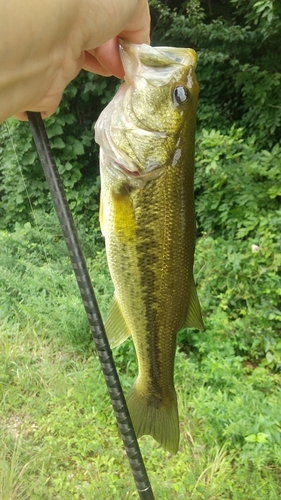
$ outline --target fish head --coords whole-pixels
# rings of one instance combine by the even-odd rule
[[[120,52],[125,72],[125,80],[116,95],[100,116],[96,126],[96,142],[101,146],[102,154],[106,159],[106,164],[118,178],[123,177],[129,185],[142,187],[147,181],[160,176],[168,165],[175,165],[182,154],[182,144],[188,140],[190,134],[194,138],[196,111],[198,95],[198,85],[194,69],[197,54],[191,49],[162,47],[154,47],[144,44],[138,45],[120,41]]]

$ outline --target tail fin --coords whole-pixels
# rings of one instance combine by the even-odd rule
[[[130,391],[127,398],[127,403],[135,432],[138,438],[144,435],[150,435],[165,449],[172,453],[177,453],[179,445],[179,426],[177,402],[176,394],[174,388],[168,403],[162,403],[159,398],[154,397],[141,391],[137,379]]]

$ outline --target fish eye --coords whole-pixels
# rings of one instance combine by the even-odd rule
[[[177,85],[173,90],[173,98],[175,105],[180,105],[188,101],[190,94],[189,90],[185,86],[181,85]]]

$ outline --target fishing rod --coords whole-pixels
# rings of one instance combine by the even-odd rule
[[[101,315],[94,292],[90,277],[74,223],[66,198],[63,186],[53,156],[42,118],[40,113],[27,112],[31,130],[36,147],[50,191],[54,206],[60,223],[82,299],[99,358],[101,366],[115,415],[139,496],[140,500],[155,500],[132,423],[106,334]]]

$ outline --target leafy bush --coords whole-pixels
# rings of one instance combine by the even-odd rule
[[[270,150],[259,150],[256,145],[255,137],[250,137],[246,140],[242,137],[243,130],[232,127],[227,134],[213,130],[209,131],[204,130],[197,136],[195,190],[197,202],[197,215],[200,230],[209,234],[242,240],[246,237],[251,237],[253,243],[259,244],[259,238],[264,235],[278,241],[281,228],[281,213],[280,209],[281,191],[281,147],[277,144]]]
[[[94,123],[105,104],[110,100],[116,89],[116,83],[114,79],[105,79],[89,73],[83,72],[67,88],[59,109],[54,115],[45,121],[46,128],[52,150],[64,187],[71,210],[88,222],[98,211],[99,174],[98,148],[94,140]],[[30,219],[31,207],[40,208],[44,207],[44,211],[49,211],[51,207],[49,192],[35,148],[28,124],[9,119],[0,129],[0,228],[12,227],[17,222],[25,222]]]
[[[281,370],[281,346],[280,342],[281,330],[281,278],[280,274],[281,258],[280,246],[265,237],[256,245],[252,246],[251,240],[243,242],[232,242],[226,241],[221,238],[215,240],[209,236],[198,239],[196,254],[196,268],[195,272],[199,285],[199,294],[205,317],[206,334],[197,334],[190,332],[186,334],[191,342],[191,346],[195,346],[202,357],[207,356],[210,346],[214,343],[218,343],[222,352],[226,350],[226,355],[241,356],[241,360],[249,362],[255,366],[261,362],[264,367],[269,365],[272,369]]]

